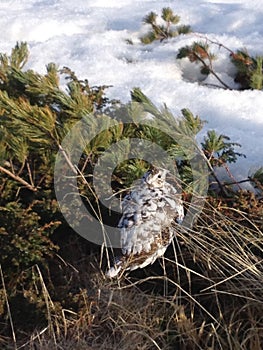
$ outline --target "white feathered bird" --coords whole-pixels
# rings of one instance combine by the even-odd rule
[[[130,193],[125,196],[122,202],[122,216],[117,227],[120,229],[122,254],[114,259],[114,265],[105,273],[109,277],[116,277],[121,271],[128,270],[134,270],[138,268],[142,268],[153,263],[158,257],[162,257],[172,240],[174,232],[171,227],[174,220],[181,224],[184,217],[184,211],[180,193],[177,192],[176,188],[166,181],[167,170],[156,167],[146,173],[137,185],[133,189]]]

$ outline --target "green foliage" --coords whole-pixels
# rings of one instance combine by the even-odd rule
[[[187,34],[191,32],[191,27],[186,25],[180,26],[175,26],[180,22],[180,17],[174,14],[171,8],[167,7],[162,9],[161,18],[160,20],[155,12],[151,12],[143,18],[143,23],[151,26],[151,30],[145,35],[141,38],[141,42],[145,44],[149,44],[156,40],[163,41],[181,34]]]
[[[156,13],[152,12],[149,13],[149,14],[144,17],[143,21],[145,24],[149,24],[151,25],[156,23],[157,15]]]
[[[7,81],[8,75],[9,71],[10,73],[10,68],[18,69],[22,69],[27,62],[29,55],[29,51],[26,43],[24,42],[20,42],[22,43],[17,43],[11,52],[11,55],[9,56],[6,54],[0,54],[0,59],[1,71],[0,75],[1,81],[2,83],[6,81]]]
[[[12,299],[13,304],[18,304],[22,293],[24,302],[34,305],[41,304],[41,313],[44,317],[43,301],[39,296],[39,291],[33,281],[31,271],[36,265],[45,270],[47,280],[50,268],[49,261],[53,261],[59,248],[53,237],[60,227],[64,227],[64,241],[68,234],[69,229],[63,221],[53,188],[53,174],[55,158],[63,138],[74,123],[82,118],[85,114],[101,110],[109,104],[104,95],[105,87],[90,87],[87,80],[79,80],[69,68],[59,69],[53,62],[47,65],[45,74],[40,74],[31,70],[24,70],[29,54],[26,43],[17,43],[9,56],[5,54],[0,55],[0,257],[0,264],[3,270],[6,292]],[[0,289],[0,323],[4,322],[6,315],[6,301]],[[66,91],[60,88],[60,77],[66,78]]]
[[[90,87],[87,80],[83,81],[79,80],[71,70],[67,68],[60,70],[52,62],[47,67],[47,74],[41,75],[31,70],[24,71],[20,68],[24,65],[28,52],[26,46],[22,44],[17,44],[10,57],[3,55],[0,67],[0,115],[1,125],[0,154],[1,164],[11,164],[11,171],[14,177],[23,177],[33,187],[37,187],[42,179],[43,174],[39,174],[37,169],[43,165],[49,168],[52,155],[58,148],[59,143],[74,123],[87,113],[102,109],[108,103],[103,94],[106,87]],[[66,92],[59,88],[60,75],[64,75],[68,81]]]
[[[177,167],[179,170],[181,179],[183,179],[184,191],[190,193],[196,184],[192,183],[194,174],[198,179],[202,177],[202,168],[199,175],[197,166],[195,170],[191,165],[192,159],[205,156],[209,170],[213,176],[216,176],[214,172],[214,167],[226,166],[226,164],[236,162],[238,157],[245,155],[236,152],[235,148],[241,146],[237,143],[231,142],[228,136],[223,135],[219,135],[213,130],[208,131],[206,136],[201,144],[202,149],[200,149],[195,137],[203,128],[204,123],[199,116],[195,116],[187,109],[182,109],[182,117],[174,117],[166,106],[160,110],[137,88],[132,91],[132,99],[138,103],[142,104],[145,111],[150,113],[154,118],[152,119],[153,125],[157,131],[152,140],[159,140],[161,134],[160,130],[166,130],[166,134],[171,138],[166,138],[166,142],[161,144],[164,149],[168,151],[173,158],[178,160]],[[217,178],[217,181],[221,187],[221,184]]]
[[[8,202],[4,207],[0,206],[0,220],[1,226],[0,228],[1,264],[9,281],[16,275],[35,264],[43,263],[45,258],[54,256],[52,255],[56,252],[57,248],[50,238],[55,229],[60,225],[60,221],[50,221],[43,217],[42,218],[38,212],[38,208],[42,206],[42,212],[45,208],[45,214],[47,217],[49,203],[44,203],[40,201],[33,201],[30,206],[23,207],[22,203],[14,202]]]
[[[80,185],[80,191],[85,197],[87,201],[96,201],[93,195],[93,186],[91,174],[91,170],[98,160],[101,165],[103,159],[103,168],[104,172],[100,176],[100,189],[102,193],[107,193],[108,174],[104,169],[108,169],[111,174],[112,189],[119,194],[119,190],[125,190],[149,168],[150,165],[142,159],[147,159],[154,159],[153,145],[158,146],[170,155],[170,162],[171,170],[178,169],[183,180],[183,188],[190,196],[196,184],[191,173],[191,167],[190,163],[200,154],[200,150],[195,138],[196,134],[202,129],[204,123],[198,116],[194,116],[189,110],[183,108],[181,116],[175,117],[167,107],[157,108],[142,92],[139,88],[135,88],[131,93],[132,97],[132,101],[126,105],[117,106],[111,110],[109,114],[114,124],[109,123],[109,119],[105,118],[100,114],[96,114],[96,118],[87,118],[87,127],[88,132],[92,131],[94,127],[98,130],[97,124],[103,127],[104,131],[96,135],[86,147],[83,147],[83,156],[80,161],[79,166],[85,178],[88,182],[88,186],[84,186]],[[139,139],[144,141],[141,146],[137,143],[135,148],[130,139]],[[114,152],[104,152],[112,145],[114,145]],[[138,157],[138,151],[140,147],[143,158]],[[164,158],[162,166],[167,167],[167,160]],[[156,161],[162,161],[162,159],[156,155]],[[80,143],[79,134],[77,131],[76,136]],[[113,164],[117,165],[115,169],[111,169]],[[99,207],[97,215],[101,215]],[[86,139],[85,134],[82,134],[82,138]],[[197,172],[194,177],[198,178]]]
[[[201,131],[204,124],[204,121],[201,120],[199,116],[194,116],[190,110],[188,109],[182,109],[182,111],[181,111],[185,121],[185,125],[190,129],[193,134],[193,135],[197,135],[197,133]],[[183,128],[183,125],[182,126]]]
[[[211,130],[207,132],[207,136],[204,138],[204,142],[202,142],[202,147],[211,165],[219,167],[227,163],[231,163],[236,162],[238,156],[244,156],[244,155],[235,151],[235,147],[240,147],[241,145],[237,143],[233,142],[229,142],[230,138],[222,134],[218,135],[215,130]]]
[[[166,22],[174,24],[178,24],[180,20],[180,16],[176,15],[174,15],[173,10],[171,8],[167,7],[162,9],[162,13],[161,18]]]
[[[212,69],[212,62],[215,58],[215,55],[209,51],[209,46],[207,43],[201,42],[194,42],[192,45],[183,47],[181,48],[180,49],[177,55],[177,59],[181,59],[186,57],[191,61],[189,62],[194,62],[197,64],[201,64],[200,71],[202,74],[207,75],[211,73]]]
[[[75,325],[83,323],[87,328],[94,323],[94,304],[96,310],[106,310],[109,306],[99,309],[88,293],[97,295],[98,290],[92,290],[90,273],[97,259],[83,250],[83,246],[90,250],[90,245],[74,236],[70,242],[70,230],[61,215],[53,188],[53,177],[55,158],[59,151],[66,158],[65,171],[79,169],[78,186],[77,191],[82,197],[85,204],[94,204],[95,209],[110,221],[112,217],[102,207],[93,192],[92,177],[93,170],[101,156],[105,155],[105,165],[110,168],[113,159],[117,165],[111,179],[113,190],[125,189],[135,180],[139,178],[151,166],[145,160],[131,157],[133,150],[129,139],[134,138],[149,141],[149,145],[143,148],[147,155],[152,153],[151,143],[157,144],[170,155],[174,166],[178,168],[185,196],[190,198],[196,187],[197,178],[201,171],[197,165],[193,172],[191,165],[204,158],[211,168],[235,161],[240,154],[235,151],[236,143],[230,142],[229,138],[210,131],[204,141],[201,149],[195,138],[202,129],[204,121],[187,109],[182,109],[180,117],[175,116],[165,105],[159,108],[137,87],[131,92],[132,101],[125,105],[116,105],[104,96],[105,87],[90,87],[87,80],[79,80],[69,68],[59,69],[53,62],[47,65],[45,74],[23,69],[29,55],[26,43],[20,43],[15,46],[10,56],[1,54],[0,64],[0,263],[3,276],[0,286],[0,322],[3,326],[0,331],[0,344],[3,336],[9,336],[8,326],[10,319],[7,304],[9,298],[12,309],[13,322],[19,326],[24,339],[24,330],[38,327],[43,320],[52,328],[53,321],[58,332],[63,322],[66,336],[68,323],[76,330]],[[64,150],[61,145],[63,138],[76,122],[82,120],[85,126],[83,133],[76,130],[76,136],[83,151],[79,164],[71,164],[70,159],[66,159],[67,151],[71,151],[71,140]],[[170,9],[163,9],[162,20],[174,25],[180,20]],[[85,129],[88,137],[90,132],[99,130],[101,126],[104,131],[97,135],[86,146]],[[112,154],[104,155],[109,146],[120,142],[122,147]],[[157,322],[158,330],[170,323],[163,316]],[[67,257],[71,256],[72,265],[57,255],[59,249]],[[66,91],[60,88],[60,76],[66,78]],[[32,316],[25,326],[21,313]],[[157,18],[152,13],[146,21],[154,24]],[[72,202],[73,215],[76,221],[80,220]],[[127,156],[128,161],[119,161],[120,155]],[[259,171],[253,178],[262,179]],[[168,330],[172,340],[176,337]],[[99,288],[104,293],[105,285]],[[67,182],[69,178],[63,177],[63,181]],[[105,183],[101,177],[102,189]],[[173,266],[174,272],[178,267]],[[95,279],[99,278],[97,273]]]
[[[257,170],[253,175],[252,178],[260,182],[260,184],[262,184],[263,186],[263,167],[261,167],[258,169]]]
[[[249,179],[251,183],[261,196],[263,196],[263,167],[259,167],[250,177],[249,175]]]
[[[256,67],[254,71],[252,72],[250,81],[250,85],[252,89],[262,90],[263,86],[263,69],[262,71],[263,63],[263,57],[256,57]]]
[[[223,87],[227,89],[231,89],[227,84],[222,81],[215,71],[213,67],[213,62],[216,57],[210,50],[210,45],[208,43],[218,46],[219,48],[223,48],[230,52],[231,62],[236,66],[237,70],[234,77],[234,81],[240,84],[241,89],[255,89],[262,90],[263,86],[263,57],[259,56],[251,57],[246,50],[239,50],[235,53],[223,45],[213,41],[206,39],[206,42],[194,42],[193,44],[180,48],[177,55],[177,59],[181,59],[187,57],[189,61],[200,65],[200,72],[205,75],[213,74]]]
[[[246,50],[239,50],[236,52],[231,54],[231,60],[237,69],[235,80],[237,82],[240,84],[242,89],[256,89],[261,90],[263,87],[263,70],[262,72],[263,64],[263,57],[259,56],[254,57],[250,56]]]
[[[178,35],[183,35],[188,34],[192,32],[191,26],[189,25],[179,25],[181,26],[177,26],[177,29]]]

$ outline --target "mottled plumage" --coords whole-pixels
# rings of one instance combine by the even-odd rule
[[[115,258],[114,265],[107,271],[107,276],[114,277],[122,270],[133,270],[138,268],[142,268],[154,262],[157,258],[162,256],[173,238],[173,231],[171,227],[173,221],[176,220],[180,223],[183,219],[184,213],[180,194],[177,191],[171,184],[166,181],[167,170],[159,168],[154,168],[148,171],[130,193],[125,196],[122,203],[122,210],[123,214],[118,224],[121,234],[121,240],[122,256]]]

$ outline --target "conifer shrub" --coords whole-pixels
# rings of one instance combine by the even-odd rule
[[[215,47],[226,50],[229,54],[230,61],[235,66],[236,71],[233,77],[233,82],[238,83],[241,90],[252,89],[262,90],[263,86],[263,57],[258,55],[254,57],[249,54],[246,49],[240,49],[235,52],[221,43],[209,39],[205,36],[204,40],[199,41],[195,41],[191,44],[180,48],[176,57],[177,59],[188,58],[191,63],[194,63],[200,66],[200,73],[205,77],[209,75],[213,75],[219,83],[217,86],[232,90],[232,87],[221,78],[214,68],[213,63],[217,58],[210,47]],[[143,44],[150,44],[158,39],[161,42],[182,34],[188,34],[193,32],[190,25],[178,25],[181,19],[180,16],[176,15],[170,7],[166,7],[162,9],[160,17],[157,13],[152,11],[145,16],[143,20],[143,24],[150,26],[150,30],[144,35],[140,39]],[[127,39],[126,42],[132,46],[133,42],[131,39]]]
[[[143,44],[149,44],[156,40],[162,41],[171,38],[175,37],[181,34],[187,34],[191,32],[191,27],[188,25],[177,25],[180,21],[180,16],[174,14],[173,10],[169,7],[163,8],[161,14],[160,19],[155,12],[151,12],[144,17],[143,23],[149,25],[151,28],[148,33],[140,38]]]
[[[250,56],[247,50],[238,50],[235,52],[231,53],[231,60],[237,69],[237,72],[235,78],[235,82],[239,83],[242,89],[253,89],[262,90],[263,86],[263,56],[255,56],[257,57]]]
[[[55,264],[57,253],[59,249],[58,240],[53,238],[59,227],[64,231],[64,240],[67,241],[67,236],[70,231],[64,221],[59,209],[53,186],[53,177],[55,157],[59,149],[61,140],[66,134],[71,126],[84,115],[104,108],[109,102],[103,94],[107,86],[97,87],[90,87],[87,81],[78,80],[74,73],[68,68],[59,69],[54,63],[48,64],[46,74],[42,75],[32,70],[23,69],[29,57],[28,45],[22,42],[16,44],[10,55],[0,54],[0,257],[0,263],[3,275],[0,291],[0,315],[1,323],[5,323],[6,311],[6,293],[14,308],[23,308],[23,304],[33,305],[32,313],[46,315],[46,306],[43,294],[39,292],[37,285],[41,285],[41,270],[44,275],[45,282],[52,286],[52,281],[48,278],[51,264]],[[34,322],[26,324],[25,319],[17,312],[18,321],[15,316],[14,322],[22,327],[36,328]],[[67,82],[67,92],[60,87],[60,76],[65,77]],[[35,273],[37,267],[40,273]]]
[[[229,172],[227,165],[243,155],[235,150],[240,145],[213,131],[209,131],[199,146],[194,137],[203,129],[204,121],[187,109],[182,109],[180,117],[175,117],[167,107],[158,108],[136,87],[131,94],[131,102],[125,105],[116,104],[105,97],[106,86],[90,87],[87,80],[79,80],[69,68],[60,69],[53,63],[48,64],[45,75],[24,68],[29,52],[26,43],[18,43],[9,55],[0,55],[0,273],[0,346],[12,348],[52,349],[125,348],[151,349],[156,348],[227,348],[242,343],[248,346],[262,339],[259,333],[262,314],[262,293],[258,293],[262,285],[260,258],[262,257],[262,206],[263,172],[260,168],[246,180],[253,184],[257,192],[234,191],[231,183],[223,183],[217,178],[216,169],[223,166]],[[65,167],[78,171],[78,190],[87,206],[92,203],[98,211],[103,211],[92,186],[92,172],[100,157],[111,144],[131,138],[140,138],[156,143],[174,158],[182,181],[182,193],[186,209],[197,185],[191,170],[191,160],[198,156],[203,159],[211,175],[218,185],[217,191],[210,189],[204,210],[192,229],[177,231],[175,245],[168,250],[163,266],[158,263],[148,269],[135,272],[121,281],[105,281],[102,267],[106,260],[104,250],[87,242],[72,231],[61,214],[54,190],[54,166],[56,154],[60,152],[66,159]],[[116,123],[93,138],[84,149],[78,164],[72,164],[61,144],[66,134],[76,123],[88,114],[92,116],[89,127],[93,128],[105,122],[105,115]],[[143,159],[130,159],[119,164],[113,172],[111,182],[114,191],[124,190],[150,167]],[[177,140],[187,140],[188,158]],[[60,76],[66,76],[66,91],[60,87]],[[108,211],[104,211],[103,219],[113,220]],[[240,310],[249,310],[250,316],[246,319]],[[128,156],[131,150],[128,142],[124,152]],[[142,123],[151,114],[151,124]],[[218,292],[217,285],[223,288]]]
[[[211,46],[217,46],[226,50],[230,53],[229,56],[230,60],[236,68],[236,72],[233,78],[235,82],[239,84],[241,90],[250,89],[255,89],[262,90],[263,86],[263,58],[260,56],[253,57],[245,50],[238,50],[235,52],[223,45],[219,43],[206,39],[206,41],[194,42],[193,44],[180,48],[176,59],[181,59],[187,57],[189,61],[199,65],[200,67],[200,72],[205,76],[212,74],[222,86],[226,89],[231,89],[220,77],[215,70],[213,66],[213,62],[217,57],[211,52]]]

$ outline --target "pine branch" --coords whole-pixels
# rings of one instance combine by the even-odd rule
[[[163,40],[171,38],[176,36],[180,34],[186,34],[192,31],[191,30],[190,26],[177,26],[173,30],[172,25],[174,26],[178,24],[180,20],[180,16],[174,14],[171,8],[167,7],[162,9],[161,19],[164,21],[164,24],[157,24],[157,13],[151,12],[143,19],[143,23],[151,26],[152,28],[148,33],[140,38],[142,43],[149,44],[158,39],[162,42]]]
[[[217,74],[214,70],[212,66],[211,60],[209,60],[210,64],[209,66],[199,55],[197,55],[194,51],[193,54],[196,58],[196,59],[200,61],[205,68],[208,69],[208,70],[226,89],[231,90],[233,89],[224,82],[222,80]]]
[[[133,102],[136,102],[142,104],[143,107],[146,112],[150,113],[156,117],[160,117],[161,114],[157,107],[153,104],[149,98],[142,92],[140,88],[134,88],[131,92],[131,97]]]
[[[230,54],[234,54],[234,51],[229,48],[223,44],[217,41],[214,41],[207,37],[207,36],[196,34],[197,37],[204,39],[208,42],[215,45],[219,46],[220,49],[221,47],[225,49],[225,50],[230,52]]]

